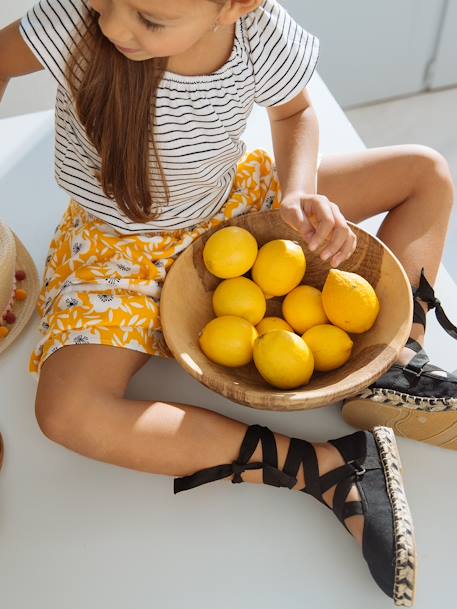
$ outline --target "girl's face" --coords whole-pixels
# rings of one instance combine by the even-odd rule
[[[164,2],[160,0],[89,0],[88,5],[99,14],[98,24],[103,34],[130,60],[141,61],[155,57],[174,56],[185,52],[195,45],[203,36],[211,32],[221,7],[213,2],[201,0],[168,0]]]

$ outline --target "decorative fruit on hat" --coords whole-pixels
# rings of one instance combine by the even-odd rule
[[[34,312],[40,289],[38,274],[34,261],[22,242],[4,220],[0,218],[0,354],[7,349],[18,336]]]
[[[27,293],[26,289],[16,288],[17,282],[26,279],[26,275],[24,271],[19,270],[15,272],[13,286],[10,298],[6,307],[1,314],[0,325],[0,339],[6,336],[10,330],[7,326],[16,323],[16,316],[13,311],[13,306],[16,301],[24,301],[27,297]]]

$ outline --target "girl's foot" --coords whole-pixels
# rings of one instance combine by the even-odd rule
[[[363,556],[376,583],[397,605],[412,606],[414,602],[416,562],[414,529],[401,474],[401,465],[394,434],[390,428],[376,427],[373,432],[361,431],[317,445],[298,438],[290,438],[283,469],[278,469],[278,457],[275,437],[269,428],[258,425],[252,425],[247,428],[237,461],[207,468],[174,480],[174,492],[178,493],[206,483],[233,475],[232,482],[237,483],[244,482],[241,474],[247,470],[263,469],[263,482],[272,486],[294,488],[299,484],[297,477],[301,466],[303,470],[305,486],[299,490],[315,498],[330,509],[347,530],[361,543]],[[250,461],[260,439],[262,443],[262,461]]]
[[[317,448],[316,453],[318,457],[319,467],[319,474],[322,475],[345,464],[343,457],[337,448],[330,443],[326,442],[321,444],[313,444]],[[345,522],[349,531],[359,544],[362,544],[364,520],[364,516],[357,514],[347,518]],[[336,488],[336,484],[321,495],[327,505],[331,508],[333,508],[334,497]],[[361,501],[361,497],[359,492],[355,483],[351,487],[346,499],[346,501]],[[324,454],[326,458],[321,458]]]
[[[398,360],[383,376],[361,393],[345,401],[342,410],[342,415],[345,421],[356,428],[370,430],[377,424],[392,427],[397,434],[402,436],[447,448],[457,450],[457,376],[431,363],[422,345],[415,338],[410,338],[400,353]],[[435,308],[438,321],[450,336],[457,339],[457,329],[446,316],[440,302],[435,298],[433,289],[427,281],[422,270],[419,288],[413,288],[414,302],[414,313],[413,322],[421,325],[425,331],[425,312],[418,300],[423,300],[431,308]]]
[[[313,476],[313,466],[309,459],[303,463],[307,485],[304,491],[329,504],[340,521],[362,546],[362,553],[377,584],[397,605],[413,606],[415,598],[415,577],[417,565],[414,530],[403,484],[400,459],[398,449],[392,429],[385,427],[375,427],[372,432],[359,432],[329,441],[317,447],[327,452],[326,459],[319,460],[319,479]],[[290,474],[294,472],[287,469],[287,458],[284,470]],[[352,475],[347,471],[349,467],[353,468]],[[291,442],[303,442],[295,439]],[[321,461],[326,466],[321,468]]]

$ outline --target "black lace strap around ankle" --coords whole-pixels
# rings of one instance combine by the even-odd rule
[[[429,309],[435,309],[436,318],[445,331],[454,338],[457,339],[457,328],[447,317],[442,307],[440,300],[435,297],[434,289],[427,280],[424,273],[424,269],[422,267],[419,285],[418,287],[412,287],[412,290],[414,298],[414,311],[413,322],[421,323],[425,329],[426,323],[426,316],[425,312],[418,302],[419,299],[427,303]]]
[[[404,366],[402,366],[403,371],[407,372],[411,372],[416,377],[420,376],[424,370],[426,366],[429,366],[430,362],[429,358],[427,354],[421,345],[416,341],[410,337],[409,337],[407,342],[405,346],[416,352],[416,353],[408,363]]]
[[[297,475],[299,467],[303,466],[305,486],[301,491],[312,496],[329,509],[333,511],[343,525],[350,532],[345,523],[346,517],[364,514],[361,501],[345,501],[356,479],[365,473],[365,469],[359,465],[358,460],[363,458],[363,451],[360,447],[360,442],[354,441],[351,437],[328,441],[344,451],[344,457],[348,462],[322,475],[319,474],[318,460],[314,446],[308,441],[296,438],[291,438],[289,449],[284,467],[284,471],[291,475]],[[334,485],[336,485],[333,501],[333,508],[329,506],[321,496]],[[357,435],[356,440],[360,439]]]
[[[233,474],[232,484],[244,482],[240,474],[246,470],[263,469],[263,482],[272,486],[293,488],[297,482],[296,478],[278,469],[278,461],[276,444],[273,432],[268,427],[257,425],[250,425],[247,430],[242,443],[238,460],[232,463],[219,465],[201,470],[191,475],[174,479],[174,494],[193,488],[202,484],[224,478]],[[256,449],[260,437],[262,444],[262,462],[247,463]]]

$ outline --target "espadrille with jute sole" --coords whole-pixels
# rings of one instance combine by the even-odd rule
[[[263,468],[263,482],[272,486],[294,488],[297,483],[297,473],[302,464],[306,486],[299,490],[315,498],[333,512],[349,533],[353,535],[344,520],[355,515],[363,515],[362,553],[373,578],[381,590],[394,601],[395,605],[409,607],[414,605],[417,562],[413,523],[402,479],[401,464],[394,433],[388,427],[376,427],[373,432],[359,431],[340,438],[328,440],[340,453],[346,463],[319,476],[319,465],[315,449],[312,443],[296,438],[291,438],[283,469],[278,469],[278,460],[275,436],[269,428],[258,425],[252,425],[247,428],[237,461],[204,469],[185,477],[175,478],[174,489],[176,493],[232,475],[232,483],[244,482],[240,475],[246,470]],[[260,437],[262,444],[262,462],[249,462],[256,449]],[[354,484],[358,490],[362,501],[346,501]],[[321,496],[335,485],[332,508]]]
[[[406,365],[396,363],[379,379],[359,394],[345,400],[341,413],[344,420],[354,427],[361,429],[370,429],[376,425],[390,426],[398,435],[450,449],[457,450],[457,376],[431,363],[423,347],[410,337],[405,345],[416,353]],[[418,300],[423,300],[430,308],[434,308],[439,323],[450,336],[457,339],[457,328],[446,316],[439,300],[435,298],[433,289],[426,279],[422,268],[419,288],[412,288],[414,299],[414,314],[413,321],[422,325],[426,329],[426,315]]]

